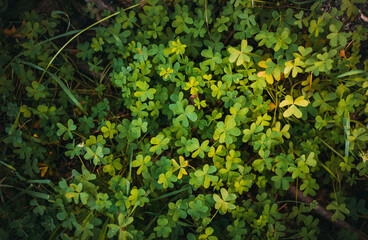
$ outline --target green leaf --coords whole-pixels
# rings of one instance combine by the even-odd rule
[[[349,214],[351,212],[346,208],[346,204],[339,204],[335,201],[334,200],[331,204],[327,205],[326,210],[332,210],[336,212],[332,215],[331,219],[333,222],[337,220],[344,221],[345,217],[344,213],[345,214]]]
[[[283,188],[281,189],[285,190],[285,191],[289,189],[289,183],[292,182],[292,178],[287,176],[285,176],[285,172],[279,168],[276,168],[275,172],[277,175],[278,176],[274,176],[270,179],[274,182],[275,182],[275,187],[278,189]]]
[[[154,97],[155,92],[156,94],[156,89],[150,88],[149,89],[149,85],[146,82],[138,81],[137,80],[136,85],[140,90],[136,91],[134,94],[134,96],[139,97],[142,102],[146,101],[147,99],[151,99],[151,101]]]
[[[137,159],[132,162],[132,167],[139,167],[137,171],[138,176],[139,175],[143,172],[141,171],[147,171],[147,167],[151,166],[152,164],[151,160],[151,156],[147,156],[143,157],[142,155],[139,155],[135,158]]]
[[[234,201],[236,199],[236,195],[234,194],[229,194],[227,190],[225,188],[221,188],[221,196],[220,198],[217,194],[213,194],[213,198],[216,202],[215,207],[215,209],[221,209],[222,213],[225,214],[228,210],[232,210],[235,209],[235,205],[230,202]]]
[[[206,189],[207,188],[209,187],[211,182],[216,182],[218,181],[218,177],[210,174],[216,172],[216,170],[217,170],[215,166],[210,166],[207,164],[205,164],[203,168],[203,172],[202,170],[195,170],[197,171],[193,174],[199,179],[196,179],[196,183],[199,184],[203,185]]]
[[[169,138],[165,138],[164,135],[160,134],[150,140],[152,145],[153,143],[153,145],[149,150],[150,152],[154,152],[158,154],[159,155],[161,154],[163,150],[167,150],[169,146],[168,145],[170,141],[170,139]]]
[[[235,137],[239,136],[241,133],[240,129],[236,127],[236,122],[234,118],[234,117],[228,115],[225,119],[225,122],[218,122],[213,136],[216,141],[218,139],[220,143],[225,143],[229,144],[233,143],[234,139],[236,139]]]
[[[110,238],[114,237],[116,234],[117,233],[120,231],[120,227],[118,225],[114,224],[109,224],[107,225],[109,229],[109,230],[107,234],[107,237]]]
[[[242,40],[241,45],[241,49],[240,51],[232,47],[231,46],[228,50],[230,53],[229,61],[233,64],[236,60],[236,65],[238,66],[243,64],[245,62],[250,62],[251,60],[249,56],[251,54],[249,54],[253,49],[253,47],[252,46],[248,46],[248,44],[247,40]]]
[[[295,61],[289,61],[285,63],[285,66],[284,73],[287,78],[291,72],[294,79],[296,77],[298,73],[302,73],[303,71],[301,67],[304,67],[305,65],[303,61],[302,61],[298,58],[297,58],[293,60]]]
[[[103,135],[105,138],[109,137],[110,139],[114,138],[114,135],[117,134],[118,131],[115,128],[115,123],[111,123],[110,121],[106,121],[106,126],[103,126],[101,129],[102,133],[103,131]]]
[[[298,108],[297,106],[305,107],[308,106],[308,101],[306,100],[304,100],[304,96],[301,96],[294,100],[293,99],[290,95],[288,95],[284,98],[286,99],[282,101],[279,106],[282,107],[284,107],[290,105],[290,106],[283,114],[284,117],[289,117],[293,115],[298,118],[300,118],[302,117],[302,113]]]
[[[221,64],[222,62],[221,54],[218,52],[217,51],[214,55],[211,47],[207,48],[209,49],[202,50],[201,55],[206,58],[208,58],[208,60],[206,60],[202,63],[205,65],[209,65],[210,66],[212,71],[216,69],[215,68],[216,64]]]

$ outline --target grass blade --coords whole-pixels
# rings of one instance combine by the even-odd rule
[[[339,75],[339,76],[336,77],[339,78],[340,78],[348,76],[356,75],[364,73],[368,73],[366,71],[355,69],[356,70],[352,70],[348,72],[346,72],[344,73]]]
[[[345,136],[345,155],[346,161],[347,161],[349,154],[350,141],[348,140],[350,136],[350,116],[348,113],[344,115],[343,121]]]
[[[60,14],[61,15],[65,15],[68,20],[68,25],[66,31],[68,31],[70,27],[70,19],[67,13],[63,12],[65,11],[60,11],[54,10],[53,12],[52,10],[51,16],[54,17],[55,17],[55,16]]]
[[[42,199],[47,200],[49,200],[50,196],[50,195],[44,193],[33,191],[28,189],[24,189],[20,188],[5,184],[0,184],[0,187],[14,188],[29,195]]]
[[[15,130],[18,125],[21,112],[20,109],[18,113],[18,114],[12,127],[8,134],[9,136],[12,135],[12,134]]]
[[[12,166],[2,161],[0,161],[0,163],[12,170],[15,171],[17,170]]]
[[[330,145],[320,138],[319,138],[323,144],[329,148],[331,150],[338,156],[344,160],[345,160],[343,156],[332,147]]]
[[[79,108],[83,111],[82,112],[86,114],[86,110],[83,108],[79,102],[70,91],[62,81],[55,75],[36,65],[32,63],[24,61],[19,61],[24,64],[32,67],[39,70],[43,71],[44,73],[48,73],[60,86],[67,95],[72,103],[73,103]]]
[[[128,177],[127,182],[127,194],[129,193],[130,189],[131,176],[132,168],[132,164],[133,152],[133,148],[132,148],[130,160],[129,169]]]
[[[165,198],[173,196],[185,191],[189,190],[192,187],[188,186],[187,187],[171,192],[160,196],[149,201],[151,202],[159,200]]]
[[[112,17],[117,15],[121,12],[141,5],[144,2],[139,2],[141,3],[136,4],[125,9],[121,11],[118,11],[98,21],[83,29],[74,36],[63,45],[53,57],[48,64],[45,70],[49,70],[48,69],[56,58],[63,50],[66,46],[81,34],[94,26],[102,22],[107,20]],[[39,81],[41,81],[43,77],[44,74],[43,74],[40,79]]]

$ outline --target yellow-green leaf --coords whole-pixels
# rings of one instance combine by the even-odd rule
[[[304,99],[304,96],[301,96],[297,98],[294,102],[294,104],[300,106],[304,107],[308,106],[308,101]]]

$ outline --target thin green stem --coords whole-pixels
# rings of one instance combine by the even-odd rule
[[[217,210],[210,220],[211,223],[213,219],[215,216],[216,216],[219,211],[220,208],[218,209]]]
[[[123,11],[139,6],[144,3],[140,2],[139,4],[136,4],[123,10],[119,11],[116,12],[94,23],[82,30],[75,35],[63,45],[53,57],[48,64],[40,78],[38,82],[40,83],[42,80],[45,74],[45,73],[56,58],[64,49],[70,43],[76,38],[83,33],[96,25],[109,19],[110,18],[119,14]]]

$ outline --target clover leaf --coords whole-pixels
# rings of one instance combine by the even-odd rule
[[[73,136],[72,131],[76,130],[76,125],[74,125],[74,121],[71,119],[69,119],[67,123],[67,127],[66,127],[62,124],[61,123],[57,123],[57,125],[59,129],[57,132],[58,137],[59,136],[63,135],[63,140],[73,139]]]
[[[225,117],[225,122],[220,121],[217,124],[215,131],[213,135],[214,140],[219,140],[220,143],[224,143],[231,144],[234,142],[234,138],[240,135],[241,133],[240,128],[236,127],[236,123],[235,118],[229,115]]]
[[[208,58],[208,60],[206,60],[202,63],[205,65],[209,65],[211,68],[211,70],[214,70],[216,64],[221,64],[222,62],[221,53],[217,52],[214,54],[212,49],[210,46],[208,49],[202,50],[201,55],[206,58]]]
[[[335,47],[339,45],[342,46],[346,46],[347,42],[347,37],[349,37],[349,33],[339,32],[342,26],[342,23],[339,24],[332,24],[329,26],[331,33],[327,35],[327,39],[330,39],[330,45],[333,47]]]
[[[305,196],[310,195],[310,196],[314,196],[316,195],[316,191],[314,191],[319,189],[319,185],[320,184],[316,183],[316,179],[311,179],[309,180],[304,180],[302,185],[300,186],[300,190],[303,191],[303,195]]]
[[[227,85],[222,83],[222,81],[218,81],[216,86],[215,84],[211,85],[212,95],[212,96],[217,98],[218,99],[223,95],[227,94],[226,93],[225,89],[227,88]]]
[[[169,215],[172,215],[174,221],[178,221],[179,218],[183,218],[184,220],[187,216],[187,213],[188,205],[187,201],[182,201],[184,200],[180,199],[175,203],[171,202],[168,205],[169,209],[168,211]]]
[[[175,182],[177,181],[177,177],[174,175],[173,175],[171,171],[169,171],[165,173],[161,173],[159,176],[158,182],[160,185],[161,183],[164,189],[165,187],[165,189],[169,187],[169,188],[173,188],[174,187],[173,182]]]
[[[287,190],[289,189],[289,183],[292,182],[292,178],[288,176],[285,176],[286,172],[280,169],[281,168],[276,168],[275,172],[277,176],[273,176],[271,179],[274,183],[276,188],[279,189],[281,188],[286,191]]]
[[[199,82],[196,78],[192,76],[193,77],[190,77],[188,82],[185,83],[184,91],[185,90],[189,90],[190,88],[190,94],[192,95],[196,95],[198,92],[198,88]]]
[[[185,169],[188,165],[188,161],[185,160],[183,156],[179,156],[179,159],[180,165],[177,163],[175,159],[171,159],[171,160],[173,167],[172,172],[176,172],[178,169],[179,171],[177,178],[180,179],[181,179],[183,175],[187,175],[188,174],[186,170]]]
[[[298,118],[300,118],[302,117],[302,113],[298,108],[297,106],[305,107],[308,106],[308,101],[304,99],[304,96],[301,96],[294,100],[293,100],[292,96],[288,95],[284,98],[286,99],[282,101],[279,106],[281,107],[285,107],[286,106],[291,105],[283,114],[284,117],[289,117],[293,115]]]
[[[221,191],[221,198],[219,195],[215,194],[213,194],[213,198],[216,202],[215,207],[215,209],[221,209],[222,213],[225,214],[228,210],[232,210],[235,209],[235,205],[230,202],[234,201],[236,199],[236,195],[234,194],[229,194],[227,190],[225,188],[221,188],[220,193]]]
[[[152,165],[151,156],[147,156],[143,157],[143,155],[138,155],[134,161],[132,163],[132,167],[139,167],[137,171],[138,176],[139,175],[143,172],[141,171],[147,171],[148,167]]]
[[[104,160],[104,155],[108,154],[110,152],[108,148],[104,148],[102,145],[98,144],[97,145],[93,145],[90,149],[90,147],[85,147],[86,152],[84,156],[85,159],[87,160],[92,159],[94,164],[94,165],[98,165],[100,162]]]
[[[190,16],[189,18],[188,12],[182,12],[182,15],[175,15],[175,19],[172,23],[172,25],[175,29],[175,33],[178,34],[182,33],[183,31],[188,34],[190,33],[190,30],[187,25],[189,25],[193,24],[193,20]]]
[[[333,111],[334,109],[335,108],[326,102],[334,100],[336,99],[336,94],[332,92],[322,91],[322,97],[317,91],[313,96],[314,100],[313,105],[313,107],[319,107],[319,112],[322,113],[329,111]]]
[[[151,144],[153,144],[153,145],[149,150],[150,152],[154,152],[158,154],[159,155],[161,154],[163,150],[167,150],[169,146],[168,145],[170,141],[170,139],[169,138],[165,138],[165,136],[161,134],[160,134],[151,139]]]
[[[250,62],[251,60],[249,56],[251,54],[249,54],[253,49],[253,47],[252,46],[248,46],[248,44],[247,40],[242,40],[241,45],[241,49],[240,51],[235,48],[231,47],[228,50],[230,53],[229,61],[233,64],[236,60],[236,65],[238,66],[244,63],[245,62]]]
[[[174,125],[188,127],[189,123],[188,119],[192,121],[196,121],[198,117],[195,111],[195,107],[191,105],[184,106],[187,104],[187,100],[183,100],[183,94],[181,91],[178,96],[179,96],[176,103],[174,104],[170,104],[168,109],[172,110],[175,115],[179,115],[179,116],[173,119],[173,121]]]
[[[45,92],[46,89],[44,85],[37,82],[38,81],[33,81],[32,83],[32,87],[26,87],[28,97],[34,97],[35,100],[39,100],[41,98],[45,98],[47,94],[47,92]]]
[[[157,221],[158,227],[157,225],[154,229],[154,231],[158,233],[157,234],[158,237],[162,237],[167,238],[170,234],[172,231],[171,227],[168,226],[168,222],[169,223],[167,218],[163,217],[160,216]]]
[[[118,218],[118,224],[107,224],[107,226],[109,229],[109,231],[107,233],[107,237],[110,238],[114,237],[116,234],[117,233],[119,232],[118,239],[123,239],[127,237],[128,235],[130,238],[134,238],[133,237],[130,233],[126,231],[126,227],[132,223],[134,219],[133,217],[129,217],[124,215],[123,213],[119,213]]]
[[[192,158],[196,158],[198,156],[202,158],[206,157],[205,156],[205,152],[209,152],[210,151],[210,147],[208,146],[209,142],[209,140],[206,140],[204,141],[200,144],[198,140],[199,139],[193,138],[190,145],[188,143],[187,148],[191,153],[192,151]]]
[[[284,73],[287,78],[291,72],[294,79],[296,77],[298,73],[302,73],[303,71],[301,67],[304,67],[305,65],[305,63],[299,58],[297,58],[292,61],[289,61],[285,63],[285,66]]]
[[[344,214],[348,214],[350,213],[349,209],[346,208],[346,204],[345,203],[339,204],[335,201],[334,200],[331,204],[327,205],[326,209],[335,211],[331,218],[332,222],[336,221],[337,220],[344,221],[345,217]]]
[[[189,208],[187,211],[190,216],[196,221],[200,220],[198,219],[201,218],[205,218],[208,212],[208,208],[209,209],[206,205],[204,205],[202,201],[198,199],[199,200],[189,202]]]
[[[320,16],[317,20],[317,21],[313,19],[314,20],[311,20],[308,31],[312,34],[314,33],[314,36],[317,37],[319,36],[319,34],[324,32],[324,27],[323,29],[324,23],[322,16],[321,18]]]
[[[187,45],[181,43],[179,38],[175,41],[171,41],[169,44],[169,48],[167,48],[164,50],[164,54],[168,56],[174,53],[176,55],[181,55],[185,53],[185,47],[186,49]]]
[[[102,46],[104,43],[104,42],[103,38],[100,37],[98,38],[95,37],[92,39],[91,48],[93,48],[95,52],[101,51],[102,50]]]
[[[154,97],[155,92],[156,94],[156,89],[153,88],[149,88],[149,86],[146,82],[138,81],[137,80],[136,85],[140,90],[137,90],[134,94],[135,97],[139,97],[141,102],[143,102],[147,100],[147,99],[151,99],[151,101]]]
[[[110,121],[106,121],[106,126],[103,126],[101,129],[102,133],[103,131],[103,135],[105,138],[109,137],[110,139],[114,138],[114,135],[118,132],[115,128],[116,123],[111,123]]]
[[[209,187],[211,182],[216,182],[218,181],[218,177],[210,174],[214,173],[217,170],[215,166],[210,166],[207,164],[205,164],[203,168],[203,170],[195,170],[197,171],[193,174],[197,177],[197,181],[196,179],[197,184],[200,184],[207,188]]]
[[[114,176],[116,171],[117,170],[121,170],[123,166],[122,166],[120,158],[118,158],[114,159],[113,155],[109,155],[109,156],[104,157],[106,164],[103,168],[104,173],[105,172],[107,172],[112,176]]]

